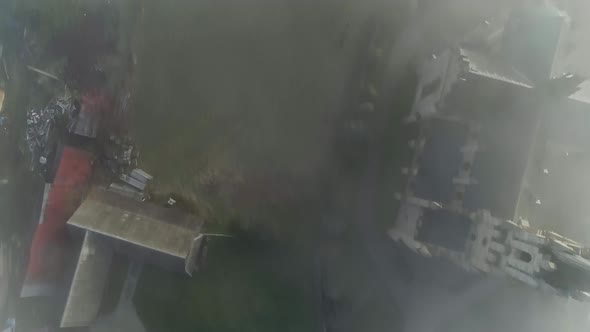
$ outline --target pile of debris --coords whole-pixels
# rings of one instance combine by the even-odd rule
[[[115,192],[121,195],[142,201],[146,200],[145,192],[148,182],[154,178],[152,176],[139,168],[136,168],[127,174],[120,174],[119,181],[112,183],[107,189],[108,191]]]
[[[108,110],[109,106],[108,99],[105,94],[94,90],[83,94],[80,99],[80,106],[78,111],[71,114],[67,127],[67,131],[72,134],[92,139],[98,136],[99,129],[104,113]]]
[[[31,170],[36,170],[39,166],[41,171],[47,171],[47,163],[50,157],[55,151],[57,146],[60,128],[67,126],[77,115],[80,108],[78,103],[67,92],[63,95],[52,100],[45,108],[38,110],[30,110],[27,114],[27,123],[25,137],[27,146],[32,155],[31,162]]]
[[[138,168],[139,151],[129,136],[124,134],[112,132],[102,144],[102,158],[107,170],[117,180],[108,186],[107,190],[132,198],[142,201],[146,200],[145,191],[148,183],[153,177],[144,171]]]
[[[129,169],[137,166],[138,164],[139,152],[132,141],[130,137],[126,136],[121,137],[111,134],[104,146],[104,155],[107,166],[113,174],[123,174]]]

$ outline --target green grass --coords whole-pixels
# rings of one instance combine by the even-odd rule
[[[314,311],[311,299],[311,274],[307,268],[287,253],[279,253],[266,245],[236,240],[219,240],[212,242],[205,267],[191,278],[174,274],[152,267],[146,267],[139,281],[135,299],[138,314],[149,331],[197,331],[220,332],[310,331],[314,331]]]

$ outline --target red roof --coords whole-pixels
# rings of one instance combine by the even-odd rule
[[[43,216],[35,232],[31,246],[24,287],[32,283],[51,283],[60,276],[63,268],[63,260],[66,241],[65,227],[68,220],[80,204],[87,190],[92,170],[92,154],[70,147],[64,147],[54,181],[48,194]]]

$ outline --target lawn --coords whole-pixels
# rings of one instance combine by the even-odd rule
[[[297,256],[270,248],[265,244],[254,244],[246,240],[214,240],[210,246],[206,266],[192,277],[174,274],[152,267],[146,267],[140,279],[135,297],[136,309],[149,332],[168,331],[248,332],[283,331],[314,331],[316,327],[311,289],[311,273],[308,266]]]

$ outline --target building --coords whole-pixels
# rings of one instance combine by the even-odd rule
[[[422,254],[443,256],[470,270],[504,274],[535,287],[554,290],[561,295],[587,299],[589,285],[581,276],[590,274],[590,257],[582,245],[552,232],[533,229],[525,219],[530,220],[532,225],[553,228],[550,222],[537,220],[544,203],[540,196],[563,188],[566,176],[574,180],[582,175],[563,172],[555,177],[544,163],[561,155],[588,152],[588,116],[590,108],[583,81],[574,75],[560,75],[557,59],[564,35],[567,31],[568,18],[562,12],[547,4],[537,3],[514,11],[504,26],[486,24],[484,29],[463,43],[427,60],[421,69],[413,108],[406,121],[415,128],[409,136],[412,158],[404,169],[405,181],[399,197],[403,201],[394,226],[389,232],[390,236]],[[553,214],[554,221],[572,217],[566,207]],[[560,161],[571,166],[571,159]],[[544,180],[549,175],[554,182]],[[582,174],[590,174],[578,167]]]
[[[97,317],[102,299],[112,258],[115,253],[125,255],[132,260],[156,265],[174,272],[192,274],[197,267],[203,236],[199,236],[201,223],[199,219],[176,210],[122,196],[105,190],[97,189],[91,191],[69,220],[68,225],[74,234],[79,234],[84,237],[67,297],[65,308],[60,323],[61,327],[81,327],[91,325]]]

